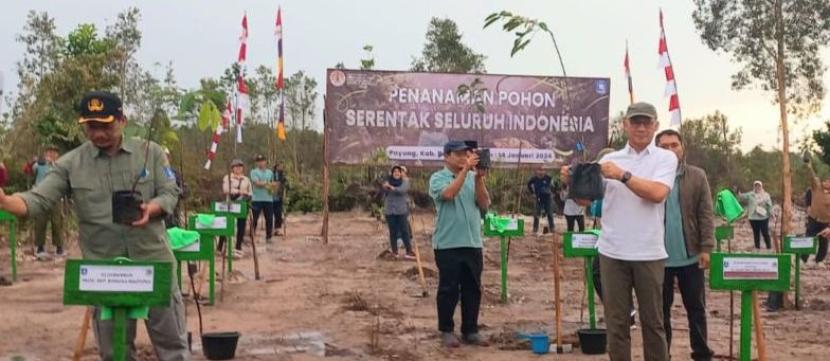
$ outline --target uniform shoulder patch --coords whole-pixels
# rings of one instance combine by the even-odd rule
[[[174,180],[176,179],[175,173],[172,168],[173,167],[167,166],[166,165],[163,169],[165,175],[167,179]]]

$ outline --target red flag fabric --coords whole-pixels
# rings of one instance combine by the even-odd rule
[[[669,54],[666,38],[662,10],[660,10],[659,14],[660,32],[660,36],[658,48],[659,60],[659,66],[663,68],[665,73],[666,79],[665,96],[669,96],[669,110],[671,118],[670,122],[670,126],[678,128],[681,124],[681,114],[680,105],[676,82],[675,75]]]

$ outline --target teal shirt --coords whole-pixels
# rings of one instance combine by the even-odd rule
[[[48,162],[43,165],[41,165],[35,164],[34,168],[35,176],[35,185],[39,185],[44,178],[45,180],[46,174],[53,169],[53,164]]]
[[[431,175],[429,186],[429,194],[433,198],[437,212],[433,237],[433,248],[437,250],[469,247],[476,248],[482,248],[481,228],[481,213],[475,199],[475,172],[468,172],[464,183],[458,194],[451,200],[445,200],[442,194],[454,179],[454,175],[449,169],[445,168]]]
[[[669,258],[666,260],[665,267],[683,267],[698,263],[698,256],[689,257],[684,236],[682,213],[679,200],[680,178],[680,173],[675,179],[675,183],[666,201],[665,224],[665,245]]]
[[[253,185],[252,200],[254,202],[273,202],[273,195],[271,191],[264,186],[257,186],[256,182],[274,182],[273,172],[269,169],[260,170],[259,168],[254,168],[250,174],[250,179]]]

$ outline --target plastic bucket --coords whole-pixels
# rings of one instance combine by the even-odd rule
[[[224,332],[206,333],[201,336],[203,352],[206,358],[210,360],[229,360],[234,358],[240,334],[239,332]]]
[[[529,341],[530,340],[532,352],[540,355],[549,353],[549,347],[550,347],[548,335],[544,334],[533,334],[528,336]]]
[[[581,329],[577,331],[581,350],[583,354],[602,354],[606,353],[607,335],[605,329]]]

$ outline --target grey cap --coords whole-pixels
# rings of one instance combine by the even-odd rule
[[[444,154],[448,154],[456,151],[473,149],[464,141],[456,140],[449,140],[444,146]]]
[[[627,109],[625,116],[626,119],[630,119],[634,117],[641,116],[650,118],[653,120],[657,120],[657,113],[656,108],[652,105],[648,103],[644,102],[638,102],[630,105]]]
[[[242,160],[238,159],[233,159],[231,163],[231,167],[238,166],[244,166],[244,162]]]

